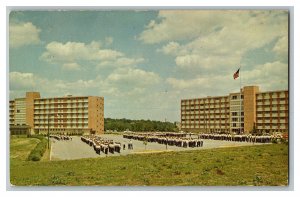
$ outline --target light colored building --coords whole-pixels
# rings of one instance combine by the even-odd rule
[[[72,96],[48,98],[40,98],[39,92],[27,92],[25,98],[20,98],[10,101],[10,121],[11,129],[18,125],[27,125],[37,133],[47,133],[49,128],[49,133],[91,133],[104,134],[104,97],[88,96]]]
[[[241,91],[241,93],[231,93],[227,96],[210,97],[190,99],[185,99],[181,100],[181,129],[190,132],[211,132],[234,133],[250,133],[254,130],[257,132],[288,132],[288,90],[265,92],[259,92],[259,86],[245,86]]]
[[[11,100],[10,102],[9,100],[9,125],[15,125],[15,108],[16,110],[15,105],[15,100]]]

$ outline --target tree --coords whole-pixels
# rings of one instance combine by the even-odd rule
[[[168,122],[155,121],[147,120],[133,120],[122,118],[124,119],[119,119],[105,118],[104,123],[104,127],[105,131],[110,130],[124,131],[128,129],[132,131],[177,131],[176,126],[174,123]]]

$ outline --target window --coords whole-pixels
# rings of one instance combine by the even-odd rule
[[[237,116],[239,114],[236,112],[232,112],[232,116]]]
[[[237,98],[237,96],[232,96],[232,100],[236,100]]]

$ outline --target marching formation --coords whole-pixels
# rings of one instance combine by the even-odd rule
[[[242,134],[200,133],[186,133],[180,132],[176,133],[166,132],[137,132],[125,131],[125,132],[112,135],[108,134],[101,135],[89,134],[82,136],[69,136],[61,134],[53,134],[51,135],[53,146],[51,149],[53,157],[65,159],[76,158],[94,157],[117,156],[132,154],[151,153],[161,152],[169,150],[174,151],[199,150],[222,147],[243,146],[251,146],[275,143],[285,143],[288,139],[288,135],[284,135],[278,132],[276,133],[260,135]]]
[[[102,152],[106,154],[107,156],[108,152],[112,154],[113,154],[116,152],[120,153],[121,149],[121,143],[119,142],[113,142],[113,140],[109,140],[101,138],[102,137],[96,136],[91,135],[89,136],[82,136],[81,139],[84,142],[88,144],[88,145],[93,147],[96,153],[100,155],[100,152]]]
[[[270,143],[274,140],[280,139],[282,137],[278,135],[265,135],[259,136],[248,134],[250,135],[239,135],[221,134],[209,134],[201,133],[203,134],[199,134],[198,137],[200,139],[206,139],[217,140],[232,141],[241,142],[260,143]]]
[[[72,137],[64,135],[51,135],[48,137],[53,138],[59,141],[62,140],[72,140]]]
[[[152,134],[146,133],[135,133],[127,132],[123,134],[123,138],[149,142],[153,143],[157,143],[171,146],[184,147],[182,148],[193,147],[202,147],[203,145],[203,140],[200,140],[200,138],[187,138],[185,133],[150,133]]]

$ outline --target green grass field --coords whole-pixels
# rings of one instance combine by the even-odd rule
[[[11,184],[19,186],[38,185],[44,186],[51,185],[92,186],[96,185],[103,186],[212,186],[234,186],[238,185],[245,186],[250,185],[263,186],[288,185],[288,146],[284,144],[276,144],[244,147],[224,148],[195,151],[172,152],[151,154],[144,154],[102,158],[86,159],[62,161],[50,161],[44,160],[37,162],[25,161],[31,149],[38,143],[37,139],[24,138],[22,139],[12,139],[10,144],[11,150],[10,160]]]
[[[25,136],[12,136],[10,140],[10,160],[13,161],[25,161],[27,158],[31,150],[41,141],[35,138],[27,138],[27,136],[23,135]]]

